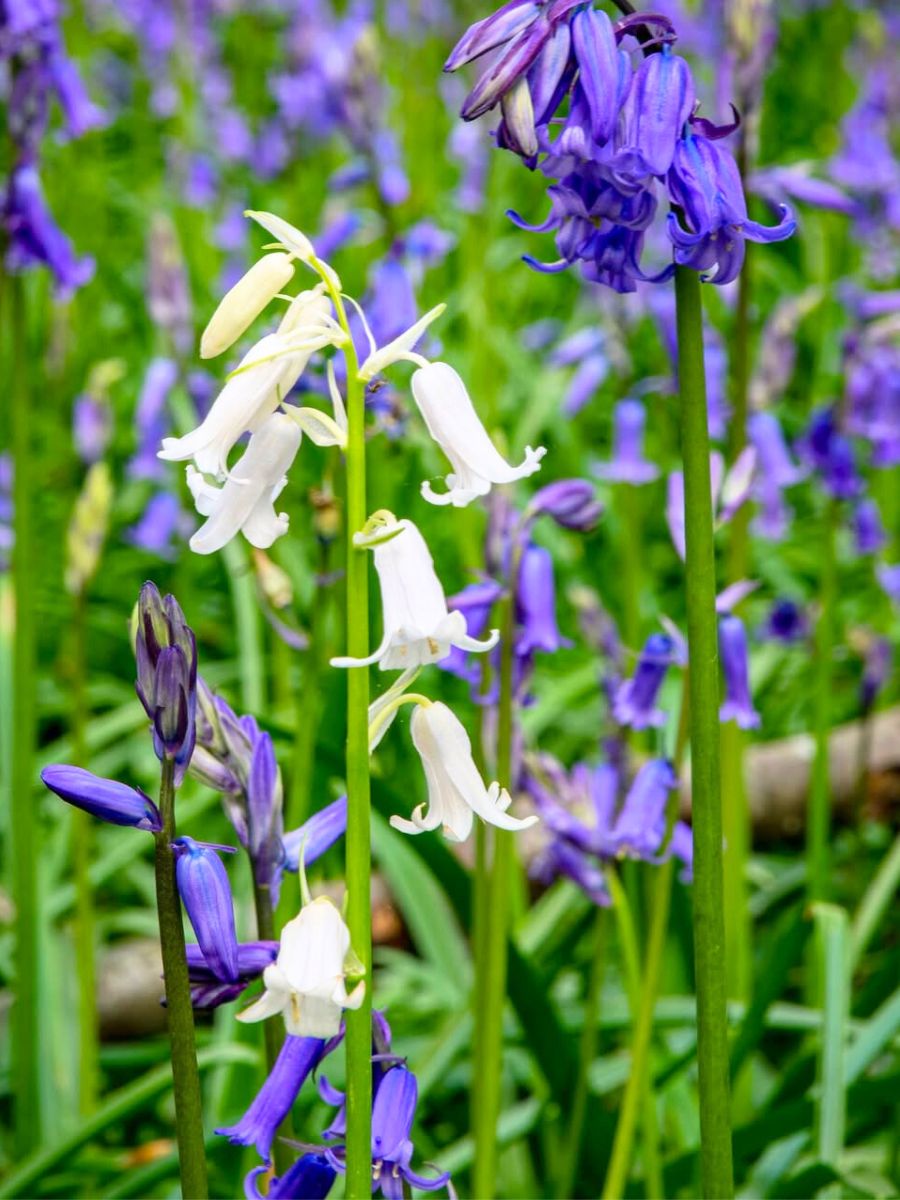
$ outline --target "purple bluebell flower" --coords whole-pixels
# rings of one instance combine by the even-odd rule
[[[157,493],[149,500],[142,516],[128,531],[126,535],[129,542],[145,552],[157,558],[169,559],[175,556],[177,548],[172,542],[179,530],[185,517],[177,496],[172,493],[163,491]]]
[[[749,683],[748,650],[746,632],[742,619],[733,615],[726,615],[719,620],[719,645],[725,685],[725,697],[720,707],[720,721],[734,720],[742,729],[758,728],[761,719],[752,702]]]
[[[162,830],[162,819],[154,802],[142,791],[116,781],[100,777],[80,767],[65,765],[52,765],[42,769],[41,778],[46,786],[68,803],[111,824],[135,827],[155,833]]]
[[[314,814],[297,829],[284,835],[283,844],[285,857],[284,866],[288,871],[297,871],[302,850],[304,863],[308,866],[328,850],[346,831],[347,811],[347,796],[342,796]]]
[[[159,480],[166,478],[166,467],[157,456],[160,444],[168,429],[166,410],[167,400],[178,378],[178,367],[174,360],[166,358],[153,358],[146,371],[135,415],[138,440],[137,448],[129,464],[129,473],[133,478]]]
[[[645,56],[636,72],[623,107],[623,145],[613,161],[613,168],[634,177],[666,175],[676,155],[676,146],[695,104],[695,88],[691,72],[686,60],[673,53],[670,45],[665,44],[660,53]]]
[[[515,651],[518,657],[527,657],[539,650],[550,654],[571,643],[561,635],[556,622],[554,569],[552,555],[544,548],[531,543],[522,553],[516,585],[516,601],[517,619],[520,629],[516,642]]]
[[[603,509],[596,496],[593,486],[588,480],[577,478],[556,481],[539,489],[529,501],[526,512],[527,520],[543,514],[548,515],[559,525],[565,528],[582,532],[587,532],[594,528],[602,515]]]
[[[373,1191],[379,1191],[386,1200],[403,1200],[404,1184],[425,1191],[435,1191],[446,1186],[450,1177],[448,1172],[443,1172],[431,1179],[412,1170],[411,1163],[414,1147],[410,1136],[418,1098],[418,1087],[415,1075],[403,1065],[390,1065],[387,1070],[378,1073],[373,1100],[372,1121],[372,1155]],[[343,1146],[327,1149],[324,1155],[335,1170],[344,1173],[346,1168]],[[333,1124],[330,1133],[337,1132]]]
[[[256,1181],[260,1174],[266,1173],[270,1168],[266,1165],[254,1168],[249,1172],[244,1181],[244,1193],[246,1200],[325,1200],[336,1178],[336,1172],[323,1154],[308,1152],[299,1158],[283,1175],[270,1179],[265,1195],[259,1191]]]
[[[98,461],[106,451],[112,431],[111,415],[108,403],[102,398],[85,392],[76,398],[73,408],[73,438],[78,455],[87,465]]]
[[[652,759],[641,768],[628,791],[611,832],[610,845],[618,855],[643,859],[652,859],[659,853],[666,831],[669,794],[678,786],[678,778],[672,762],[665,759]]]
[[[188,277],[175,227],[167,216],[154,214],[151,221],[148,243],[147,288],[147,307],[153,321],[171,337],[176,348],[185,355],[191,347],[193,337],[192,308]]]
[[[589,403],[609,374],[609,363],[604,354],[595,353],[587,356],[580,362],[569,383],[562,405],[562,412],[567,417],[574,417]]]
[[[854,505],[852,515],[852,526],[855,549],[859,555],[877,554],[885,546],[887,539],[877,502],[872,497],[861,497]]]
[[[169,594],[163,600],[154,584],[148,582],[142,587],[138,607],[135,647],[137,667],[136,691],[153,726],[154,747],[158,757],[174,759],[176,787],[182,782],[194,748],[197,676],[196,641],[175,598]]]
[[[626,399],[616,404],[613,414],[613,446],[611,460],[597,465],[594,472],[600,477],[614,482],[640,485],[651,482],[659,476],[659,468],[643,456],[643,444],[646,415],[643,402],[633,399]]]
[[[760,476],[767,484],[782,488],[791,486],[803,479],[805,472],[792,461],[777,415],[769,411],[760,411],[751,414],[748,419],[748,435],[757,453]]]
[[[261,1157],[268,1162],[276,1131],[290,1110],[305,1081],[317,1067],[325,1055],[338,1044],[340,1038],[328,1041],[318,1038],[287,1035],[271,1072],[239,1123],[215,1130],[234,1144],[254,1146]]]
[[[857,470],[852,442],[839,430],[835,410],[823,407],[815,412],[804,435],[799,442],[797,448],[802,457],[818,472],[823,485],[828,493],[837,499],[853,499],[861,493],[863,484]]]
[[[763,640],[779,641],[788,644],[804,640],[809,634],[809,622],[802,608],[794,600],[784,598],[773,601],[765,620],[759,630],[758,636]]]
[[[882,636],[872,636],[867,639],[865,643],[863,672],[860,684],[860,705],[864,715],[871,711],[880,692],[884,686],[891,672],[893,652],[890,640]]]
[[[206,963],[217,978],[226,983],[236,983],[239,977],[238,954],[231,889],[223,863],[214,849],[189,837],[184,836],[176,839],[172,846],[176,856],[176,879],[180,895]]]
[[[683,210],[689,226],[686,231],[674,213],[667,217],[668,232],[675,248],[675,261],[704,273],[706,278],[717,284],[725,284],[736,278],[743,264],[745,241],[770,242],[784,240],[795,231],[796,222],[787,206],[781,205],[781,220],[775,227],[767,227],[749,219],[740,176],[733,157],[715,141],[688,132],[678,141],[668,179],[668,185],[673,199]]]
[[[33,162],[26,159],[15,166],[9,176],[3,206],[2,219],[9,239],[6,254],[7,267],[13,274],[38,266],[46,266],[53,274],[58,294],[64,299],[93,278],[95,264],[91,257],[77,257],[70,241],[56,224],[46,203],[36,167]]]
[[[896,604],[900,605],[900,563],[888,565],[883,564],[877,568],[876,576],[885,594]]]
[[[236,982],[223,984],[208,964],[199,945],[190,942],[185,947],[191,985],[191,1002],[194,1009],[209,1010],[232,1001],[241,995],[252,982],[260,977],[267,966],[274,962],[279,950],[279,943],[275,941],[258,941],[249,943],[238,943],[237,952],[238,978]]]
[[[639,730],[664,725],[668,715],[656,706],[656,701],[669,667],[673,661],[674,642],[665,634],[652,634],[646,641],[639,657],[634,676],[619,685],[613,707],[613,716],[619,724]]]

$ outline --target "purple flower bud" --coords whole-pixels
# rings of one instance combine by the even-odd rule
[[[279,946],[278,941],[265,940],[237,944],[237,964],[239,978],[248,982],[261,976],[266,966],[270,965],[277,957]],[[189,942],[185,948],[191,982],[199,983],[208,982],[218,978],[208,964],[199,945]]]
[[[536,517],[545,513],[564,528],[585,532],[594,528],[602,515],[603,507],[596,498],[593,486],[588,480],[573,478],[554,482],[539,490],[529,502],[527,512],[529,517]]]
[[[259,1191],[256,1180],[260,1174],[266,1173],[269,1169],[268,1165],[253,1168],[245,1178],[244,1191],[246,1200],[293,1200],[301,1197],[305,1200],[326,1200],[336,1177],[336,1172],[324,1155],[310,1152],[300,1157],[282,1176],[271,1178],[265,1196]]]
[[[176,787],[182,781],[193,751],[195,739],[197,660],[195,639],[174,596],[161,597],[155,585],[148,582],[142,588],[138,604],[135,649],[137,668],[136,692],[154,727],[154,747],[159,758],[172,757],[176,763],[175,779]]]
[[[587,101],[591,119],[591,138],[602,145],[613,135],[618,115],[618,98],[620,63],[619,54],[611,21],[605,12],[599,9],[587,8],[576,13],[571,23],[573,49],[579,72],[579,82]]]
[[[668,715],[655,705],[667,671],[673,660],[674,642],[667,634],[652,634],[646,641],[638,661],[634,676],[619,685],[613,707],[614,718],[618,724],[640,730],[665,724]]]
[[[516,590],[516,602],[517,618],[521,628],[515,647],[516,654],[521,657],[529,656],[537,650],[551,653],[571,643],[561,635],[556,623],[554,570],[552,557],[547,549],[531,544],[524,551],[520,561]]]
[[[318,1065],[324,1055],[327,1043],[323,1039],[287,1035],[270,1074],[241,1120],[234,1125],[215,1130],[235,1144],[255,1147],[260,1157],[269,1162],[272,1143],[278,1128],[292,1107],[303,1084]]]
[[[459,41],[445,63],[444,70],[450,72],[507,43],[534,23],[540,14],[541,5],[530,0],[510,0],[494,13],[472,25]]]
[[[588,404],[609,374],[609,364],[605,355],[597,353],[584,357],[571,379],[563,403],[562,410],[565,417],[574,417]]]
[[[277,904],[277,896],[284,851],[282,845],[282,783],[271,737],[268,733],[261,733],[254,740],[247,788],[248,846],[257,885],[269,887],[273,893],[273,904]]]
[[[881,519],[879,508],[875,500],[869,497],[864,497],[857,501],[853,509],[852,524],[855,548],[859,555],[877,554],[886,544],[887,538]]]
[[[145,374],[135,414],[135,421],[138,437],[138,447],[129,464],[129,475],[134,478],[160,480],[166,477],[166,467],[157,456],[160,443],[168,428],[166,409],[167,399],[178,377],[178,366],[173,360],[165,358],[154,358],[149,365]]]
[[[725,686],[725,697],[719,712],[720,721],[734,720],[742,730],[759,727],[761,718],[753,706],[749,687],[748,651],[746,632],[743,622],[738,616],[730,615],[721,618],[719,622],[719,643]]]
[[[678,786],[678,779],[673,764],[666,759],[652,759],[641,768],[628,791],[611,834],[611,845],[616,853],[622,856],[650,860],[658,853],[666,833],[668,794]]]
[[[530,865],[528,874],[545,884],[549,884],[561,876],[568,878],[578,886],[593,904],[602,907],[610,906],[611,900],[604,871],[598,863],[577,846],[558,838],[552,841],[535,858]]]
[[[853,446],[847,437],[838,430],[836,412],[829,407],[815,411],[804,435],[798,443],[798,450],[804,459],[819,473],[825,489],[836,499],[853,499],[862,492],[862,483],[856,468]]]
[[[144,792],[113,780],[100,777],[80,767],[65,765],[51,765],[42,770],[41,779],[48,788],[70,804],[115,825],[135,827],[156,833],[162,829],[162,820],[156,805]]]
[[[73,436],[76,450],[83,462],[90,464],[101,459],[108,445],[111,433],[111,415],[108,403],[86,392],[76,398],[73,410]]]
[[[172,540],[178,530],[184,515],[177,496],[169,492],[158,492],[151,498],[138,522],[130,528],[126,536],[133,545],[157,558],[173,558]]]
[[[206,963],[217,978],[227,983],[238,982],[238,951],[231,891],[224,865],[216,852],[188,837],[180,837],[172,844],[176,857],[176,878],[178,889]]]
[[[659,476],[659,468],[643,457],[643,442],[646,417],[644,405],[639,400],[627,399],[618,403],[614,410],[613,447],[612,458],[607,462],[596,465],[596,472],[599,477],[616,482],[639,485],[651,482]]]
[[[347,797],[342,796],[316,813],[297,829],[284,835],[283,844],[285,857],[284,868],[295,872],[299,870],[300,855],[302,849],[304,864],[308,866],[329,849],[346,831],[347,811]]]

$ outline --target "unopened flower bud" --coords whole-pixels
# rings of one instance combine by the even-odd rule
[[[255,263],[224,296],[207,325],[200,342],[200,356],[205,359],[217,356],[232,346],[276,295],[283,289],[293,276],[295,268],[289,254],[279,252],[266,255]]]
[[[65,765],[50,765],[41,772],[41,778],[45,785],[68,803],[109,823],[122,826],[130,826],[156,832],[162,829],[161,816],[154,802],[143,792],[116,781],[100,777],[80,767]]]
[[[216,977],[226,983],[236,983],[239,977],[238,952],[231,891],[224,865],[215,850],[188,837],[179,837],[173,844],[173,850],[176,855],[176,878],[178,889],[206,963]]]
[[[148,582],[143,586],[138,604],[135,649],[137,668],[136,692],[153,724],[154,747],[159,758],[173,758],[176,764],[175,783],[180,785],[194,749],[196,716],[197,662],[195,639],[174,596],[161,597],[154,583]]]
[[[77,498],[68,529],[66,542],[67,556],[64,581],[67,592],[78,595],[83,592],[96,572],[107,533],[113,490],[109,466],[104,462],[97,462],[92,465],[88,472],[81,492]]]

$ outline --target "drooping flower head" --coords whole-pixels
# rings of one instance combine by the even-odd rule
[[[160,759],[174,759],[176,787],[183,778],[194,749],[196,728],[197,655],[195,638],[175,598],[169,594],[163,598],[154,584],[150,581],[143,586],[138,603],[135,648],[137,670],[136,691],[153,726],[154,749]]]

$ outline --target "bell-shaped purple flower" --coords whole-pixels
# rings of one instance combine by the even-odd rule
[[[900,563],[895,564],[883,564],[877,568],[876,575],[879,583],[885,593],[895,604],[900,605]]]
[[[191,1002],[195,1009],[213,1009],[238,997],[244,992],[251,982],[260,977],[267,966],[274,962],[279,948],[278,941],[258,941],[238,944],[237,964],[239,977],[237,982],[222,983],[207,962],[199,945],[190,942],[185,947],[191,985]]]
[[[528,657],[538,650],[551,654],[569,643],[561,634],[557,626],[555,608],[555,585],[553,561],[550,552],[542,547],[530,543],[521,555],[516,590],[516,602],[517,618],[521,628],[515,646],[517,657]]]
[[[872,497],[863,497],[854,504],[852,516],[852,526],[855,549],[859,555],[877,554],[885,546],[887,539],[877,502]]]
[[[587,532],[594,528],[602,515],[602,506],[596,498],[594,487],[588,480],[577,478],[558,480],[538,490],[530,500],[527,510],[527,517],[532,518],[542,514],[548,515],[559,525],[565,528],[582,532]]]
[[[804,434],[797,446],[799,453],[819,474],[823,485],[828,493],[836,499],[853,499],[862,493],[863,485],[856,466],[853,446],[849,438],[839,430],[836,411],[832,408],[821,408],[814,413]]]
[[[719,620],[719,644],[725,687],[725,697],[721,705],[719,714],[721,722],[733,720],[743,729],[758,728],[761,719],[752,702],[749,683],[748,650],[746,632],[742,619],[733,615],[726,615]]]
[[[142,791],[116,781],[100,777],[80,767],[65,765],[51,765],[42,770],[41,779],[48,788],[68,803],[109,823],[122,826],[130,826],[156,833],[162,829],[162,819],[154,802]]]
[[[627,172],[636,178],[647,175],[664,176],[672,164],[677,142],[695,104],[695,87],[689,64],[666,44],[659,53],[644,57],[632,80],[623,108],[624,134],[617,160],[628,160]]]
[[[246,1177],[244,1183],[245,1200],[325,1200],[334,1182],[336,1172],[324,1155],[309,1151],[297,1160],[283,1175],[270,1180],[265,1196],[260,1192],[256,1180],[270,1168],[266,1165],[252,1169]]]
[[[657,633],[649,636],[641,652],[633,677],[622,682],[617,690],[613,707],[613,716],[618,724],[639,730],[664,725],[668,715],[656,706],[656,701],[669,667],[673,662],[674,642],[667,634]]]
[[[284,858],[284,869],[297,872],[302,851],[304,864],[308,866],[329,849],[346,832],[347,814],[347,796],[341,796],[315,814],[297,829],[285,834],[283,838]]]
[[[689,226],[686,231],[674,213],[668,216],[668,232],[675,248],[675,260],[680,264],[705,273],[707,279],[717,284],[725,284],[736,278],[743,263],[746,238],[758,242],[773,242],[786,239],[795,231],[796,223],[787,206],[781,205],[781,221],[775,227],[767,227],[749,219],[740,174],[729,151],[713,140],[688,132],[678,140],[668,177],[670,196],[683,210]]]
[[[605,872],[600,864],[578,846],[562,838],[554,838],[535,857],[529,868],[529,875],[547,886],[561,876],[569,879],[585,894],[592,903],[600,907],[608,907],[611,903]]]
[[[613,439],[612,458],[607,462],[597,464],[595,471],[599,477],[615,482],[639,485],[651,482],[659,476],[659,469],[655,464],[644,458],[643,445],[646,416],[645,407],[640,400],[626,399],[616,404],[613,414]]]
[[[217,978],[226,983],[237,983],[239,976],[239,959],[231,891],[224,865],[215,850],[188,837],[180,837],[172,844],[176,858],[176,879],[179,892],[206,963]]]
[[[310,1076],[332,1044],[322,1039],[287,1035],[270,1074],[240,1121],[233,1125],[217,1129],[217,1133],[228,1138],[231,1143],[255,1147],[261,1158],[269,1162],[271,1148],[276,1132],[293,1105],[306,1079]]]
[[[611,845],[617,855],[642,859],[654,859],[662,845],[667,823],[667,809],[669,794],[678,786],[678,778],[672,763],[665,759],[652,759],[641,768],[628,791],[611,833]]]
[[[142,587],[138,604],[135,649],[137,669],[136,691],[147,714],[153,723],[154,747],[159,758],[174,758],[176,787],[182,781],[192,754],[195,742],[197,670],[196,641],[175,598],[169,594],[163,599],[155,585],[149,582]]]

